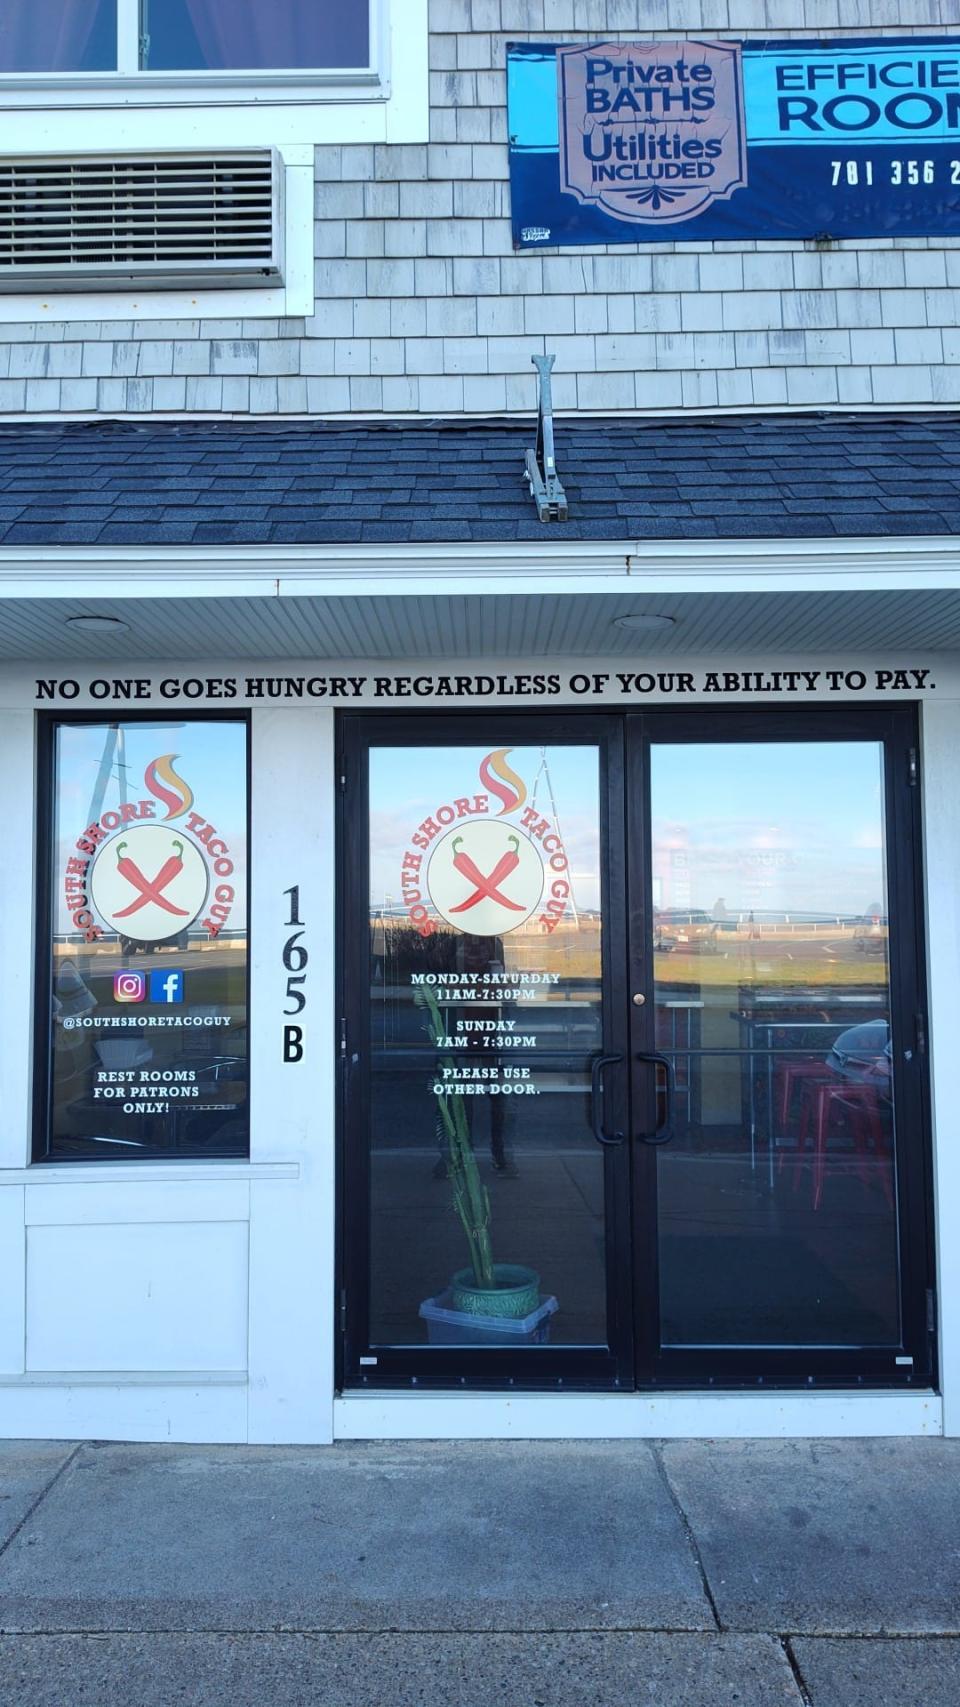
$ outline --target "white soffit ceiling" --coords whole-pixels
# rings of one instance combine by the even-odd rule
[[[960,589],[880,590],[876,591],[648,594],[551,593],[542,595],[287,597],[125,599],[0,599],[0,660],[84,659],[151,660],[222,658],[259,659],[567,657],[596,656],[657,658],[721,654],[774,656],[828,651],[897,651],[905,647],[942,651],[960,647]],[[616,616],[637,613],[673,615],[675,626],[646,633],[615,627]],[[84,633],[66,625],[69,616],[120,615],[128,626],[115,633]]]

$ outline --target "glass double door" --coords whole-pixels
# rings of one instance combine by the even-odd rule
[[[509,1387],[924,1384],[930,1381],[923,1034],[916,890],[917,832],[909,714],[664,714],[359,717],[343,719],[341,1257],[344,1385]]]

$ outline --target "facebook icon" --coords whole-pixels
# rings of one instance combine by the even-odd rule
[[[181,971],[162,971],[151,971],[150,976],[149,998],[152,1003],[162,1003],[166,1004],[183,1003],[184,975]]]

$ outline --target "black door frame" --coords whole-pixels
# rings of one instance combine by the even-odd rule
[[[929,1096],[925,1044],[926,974],[922,930],[921,814],[915,760],[918,744],[916,706],[852,705],[722,710],[702,704],[637,711],[517,710],[495,707],[475,712],[350,712],[338,716],[338,774],[341,780],[338,827],[337,996],[339,1061],[337,1262],[339,1313],[337,1388],[416,1386],[441,1389],[558,1390],[810,1387],[928,1388],[936,1380]],[[652,742],[882,740],[885,753],[891,1028],[895,1040],[896,1163],[901,1274],[902,1346],[879,1350],[660,1349],[656,1222],[656,1149],[635,1139],[605,1151],[609,1349],[542,1346],[526,1353],[371,1346],[367,1342],[370,1217],[353,1209],[368,1204],[369,1022],[367,941],[368,899],[368,752],[370,745],[476,745],[478,738],[493,745],[532,743],[601,746],[601,809],[604,1050],[627,1059],[630,1069],[607,1074],[608,1119],[614,1130],[651,1131],[658,1113],[653,1074],[637,1056],[654,1050],[653,933],[649,864],[649,749]],[[912,1367],[894,1363],[894,1354],[913,1357]],[[637,991],[647,995],[643,1007],[630,1000]]]

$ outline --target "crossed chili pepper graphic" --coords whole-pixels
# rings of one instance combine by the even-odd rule
[[[175,839],[172,845],[178,851],[173,855],[169,856],[153,879],[148,879],[133,859],[124,855],[127,842],[118,843],[117,850],[117,871],[139,891],[138,898],[112,916],[116,919],[126,918],[137,912],[150,901],[174,916],[188,917],[187,911],[177,907],[164,897],[164,892],[183,868],[183,843]]]
[[[485,876],[470,856],[459,851],[463,838],[458,836],[452,842],[454,867],[475,884],[475,890],[465,901],[449,909],[452,914],[462,913],[470,909],[483,899],[488,898],[511,910],[524,912],[523,906],[511,900],[501,892],[498,886],[520,863],[518,852],[519,838],[512,834],[508,840],[512,844],[508,852],[504,853],[491,872]]]

